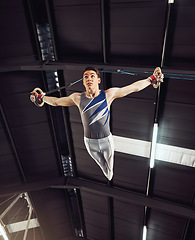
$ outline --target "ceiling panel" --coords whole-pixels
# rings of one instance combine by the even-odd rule
[[[166,64],[167,66],[183,68],[193,68],[195,65],[194,57],[195,51],[194,43],[195,39],[194,40],[195,35],[190,33],[194,32],[195,22],[195,18],[194,14],[195,8],[195,2],[192,0],[185,0],[187,1],[177,0],[172,6],[170,17],[170,23],[168,35],[167,48]]]
[[[45,235],[45,238],[49,240],[56,239],[71,239],[69,240],[75,239],[72,237],[73,231],[72,233],[73,229],[71,225],[71,219],[69,213],[69,207],[65,191],[63,190],[56,190],[54,189],[50,190],[45,190],[31,193],[32,200],[35,208],[38,212],[37,214],[41,225]]]
[[[139,206],[128,204],[128,203],[117,200],[115,200],[114,203],[114,213],[115,233],[115,239],[125,239],[129,238],[133,240],[136,239],[141,239],[142,226],[144,214],[144,208]]]
[[[108,206],[108,201],[107,197],[102,196],[94,194],[84,191],[82,191],[82,198],[83,208],[85,220],[87,236],[90,239],[98,239],[96,240],[103,239],[109,239],[109,227]]]
[[[159,65],[161,60],[161,56],[164,32],[165,23],[166,7],[166,1],[111,1],[110,6],[110,37],[111,45],[110,43],[111,61],[113,63],[129,64],[134,65],[151,66]]]
[[[194,128],[193,130],[195,115],[195,99],[194,95],[195,81],[193,80],[179,79],[167,79],[167,86],[166,93],[164,96],[164,101],[162,105],[159,121],[159,133],[158,142],[174,146],[177,146],[189,149],[194,149],[195,144],[194,140]]]
[[[13,64],[25,62],[32,62],[35,60],[34,57],[33,50],[29,33],[28,24],[26,20],[26,17],[23,4],[20,0],[11,0],[7,1],[1,1],[0,5],[1,9],[0,20],[0,29],[2,33],[0,39],[0,53],[1,51],[0,59],[0,63],[4,65],[9,64]]]
[[[195,169],[191,167],[188,167],[175,164],[162,162],[160,161],[156,161],[155,174],[155,178],[153,191],[153,195],[157,197],[167,200],[175,201],[174,202],[191,206],[194,196],[194,189],[195,173]]]
[[[58,56],[60,60],[83,61],[101,61],[102,57],[101,32],[101,25],[100,6],[99,1],[95,0],[91,1],[73,1],[69,2],[59,1],[54,1],[53,4],[55,18],[56,24],[56,32]]]
[[[177,216],[174,216],[169,214],[163,213],[153,210],[152,210],[150,214],[150,219],[148,225],[148,238],[151,239],[155,239],[164,240],[162,239],[174,240],[179,239],[182,235],[185,225],[186,220],[185,218],[181,218]]]
[[[114,185],[120,187],[136,191],[137,192],[141,192],[145,194],[146,190],[148,171],[148,159],[143,158],[131,155],[128,155],[123,153],[115,152],[114,172],[114,176],[113,181]]]

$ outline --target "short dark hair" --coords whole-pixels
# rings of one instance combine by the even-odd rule
[[[98,69],[94,67],[89,66],[85,68],[82,75],[83,77],[83,75],[86,71],[90,71],[91,70],[95,72],[96,72],[96,73],[100,79],[100,73]]]

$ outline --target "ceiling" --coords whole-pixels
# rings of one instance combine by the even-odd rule
[[[70,1],[60,0],[0,0],[0,179],[0,222],[4,227],[9,240],[70,240],[75,239],[98,240],[142,240],[143,226],[147,226],[147,240],[195,240],[195,99],[194,95],[195,83],[195,0],[176,0],[172,3],[167,0],[74,0]],[[101,89],[124,86],[151,75],[155,67],[160,66],[165,76],[164,81],[158,89],[151,87],[117,100],[112,104],[110,124],[115,143],[114,178],[108,182],[99,168],[86,152],[83,141],[83,130],[78,109],[74,107],[51,107],[45,104],[41,109],[30,102],[29,93],[38,86],[49,95],[59,97],[66,96],[76,91],[81,93],[84,89],[81,81],[74,83],[82,77],[82,70],[91,64],[101,70]],[[158,127],[157,145],[154,168],[150,168],[150,153],[154,122]],[[61,90],[54,90],[59,86]],[[4,239],[0,233],[0,240]]]

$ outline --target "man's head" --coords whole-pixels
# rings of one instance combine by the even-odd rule
[[[90,70],[95,72],[100,79],[100,73],[98,69],[94,67],[89,66],[88,68],[87,66],[83,72],[82,77],[86,71],[90,71]]]
[[[86,90],[93,91],[97,90],[98,88],[99,90],[99,84],[101,81],[100,77],[100,73],[98,69],[94,67],[87,67],[83,72],[83,85],[85,86]]]

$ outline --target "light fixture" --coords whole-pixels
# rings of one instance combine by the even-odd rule
[[[168,3],[174,3],[174,0],[168,0]]]
[[[146,240],[147,234],[147,227],[145,226],[143,226],[143,235],[142,240]]]
[[[5,240],[9,240],[4,229],[4,228],[0,222],[0,235],[2,235],[4,239]]]
[[[154,167],[154,163],[156,148],[157,135],[158,131],[158,123],[154,123],[153,130],[152,142],[151,147],[150,163],[150,168],[153,168]]]

